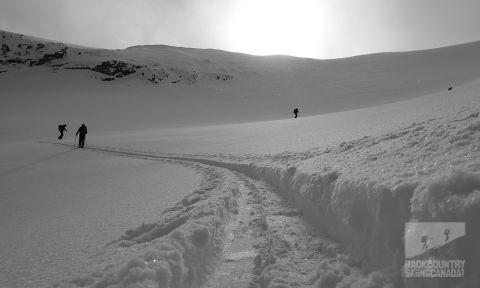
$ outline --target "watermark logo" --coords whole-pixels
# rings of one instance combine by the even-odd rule
[[[404,269],[405,277],[444,277],[455,278],[464,277],[465,260],[461,259],[448,259],[449,252],[455,241],[466,235],[465,222],[407,222],[405,226],[405,255],[406,257]]]

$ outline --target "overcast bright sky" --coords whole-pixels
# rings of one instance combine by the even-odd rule
[[[333,58],[378,52],[411,50],[437,47],[480,40],[480,0],[474,0],[74,0],[0,0],[0,29],[88,46],[106,48],[124,48],[135,45],[158,44],[203,48],[212,48],[260,55],[279,54],[318,58]]]

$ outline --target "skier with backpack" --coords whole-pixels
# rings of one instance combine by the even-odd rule
[[[76,133],[76,135],[79,135],[79,139],[78,146],[80,148],[84,148],[85,143],[85,139],[86,135],[88,132],[87,128],[85,124],[82,124],[79,128]]]
[[[59,124],[58,129],[60,133],[59,137],[58,138],[60,141],[63,137],[64,135],[65,134],[63,133],[68,131],[66,128],[67,125],[65,124],[61,125],[60,126]]]

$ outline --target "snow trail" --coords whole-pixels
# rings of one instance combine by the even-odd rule
[[[90,146],[84,150],[130,157],[177,162],[207,171],[208,193],[218,190],[229,195],[231,190],[235,196],[232,213],[221,212],[217,218],[216,234],[212,236],[217,243],[202,255],[209,259],[192,279],[188,278],[174,283],[161,278],[162,287],[196,287],[202,283],[204,288],[223,287],[228,283],[229,287],[325,287],[336,282],[352,283],[360,281],[367,283],[387,283],[390,279],[382,275],[373,280],[361,267],[362,262],[349,253],[342,244],[334,241],[326,233],[321,233],[306,222],[302,211],[292,206],[295,202],[286,202],[287,195],[279,194],[282,190],[276,185],[268,184],[261,179],[272,180],[259,174],[254,165],[191,157],[158,155],[148,152]],[[165,211],[166,217],[153,224],[143,225],[131,231],[111,243],[123,247],[135,247],[140,244],[151,246],[150,242],[170,237],[178,231],[190,230],[191,211],[180,206],[195,204],[200,211],[206,208],[201,203],[205,201],[210,202],[217,196],[204,194],[206,189],[199,187],[205,197],[198,197],[198,191],[183,199],[182,204]],[[117,276],[113,282],[106,282],[104,274],[102,280],[93,287],[114,287],[119,283],[126,283]],[[143,267],[138,263],[125,266],[117,273],[123,274],[122,270]],[[148,264],[149,255],[138,256]],[[194,263],[186,266],[198,265],[199,259],[188,259]],[[219,178],[228,178],[228,182],[218,181]],[[143,284],[144,278],[134,280]]]
[[[238,201],[239,207],[239,213],[235,219],[226,225],[226,242],[223,250],[223,254],[220,258],[216,266],[214,271],[203,287],[214,288],[224,287],[225,283],[229,283],[229,287],[247,287],[252,280],[253,264],[253,258],[257,255],[256,248],[258,239],[253,235],[258,228],[254,220],[258,215],[260,211],[258,203],[258,195],[247,187],[248,180],[242,178],[241,176],[237,175],[242,183],[240,185],[240,197]]]

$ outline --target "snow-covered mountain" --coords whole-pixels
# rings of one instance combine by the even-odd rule
[[[445,90],[480,77],[479,42],[431,50],[397,53],[386,53],[331,60],[319,60],[280,56],[261,57],[215,50],[182,48],[163,46],[136,46],[121,50],[111,50],[83,48],[6,32],[0,32],[0,81],[6,93],[2,93],[2,109],[11,115],[22,128],[45,132],[57,122],[70,121],[88,121],[100,131],[123,130],[220,123],[247,122],[289,118],[294,107],[298,107],[302,116],[335,112],[399,101]],[[23,122],[16,115],[26,111],[34,121]],[[2,132],[10,131],[16,127],[2,127]],[[108,113],[112,117],[103,117]]]
[[[377,54],[332,60],[317,60],[281,56],[259,57],[221,51],[155,46],[132,47],[124,50],[103,50],[74,46],[3,32],[0,59],[0,139],[0,224],[4,224],[0,241],[0,284],[13,287],[89,287],[461,287],[479,287],[480,242],[480,119],[480,42],[422,51]],[[405,222],[463,222],[466,234],[440,249],[422,254],[422,259],[466,260],[464,278],[409,278],[402,274],[405,262],[405,242],[421,247],[421,235],[405,233]],[[85,121],[89,128],[87,149],[72,149],[75,128]],[[62,141],[55,142],[57,124],[67,122],[70,130]],[[290,120],[293,107],[300,107],[301,118]]]

